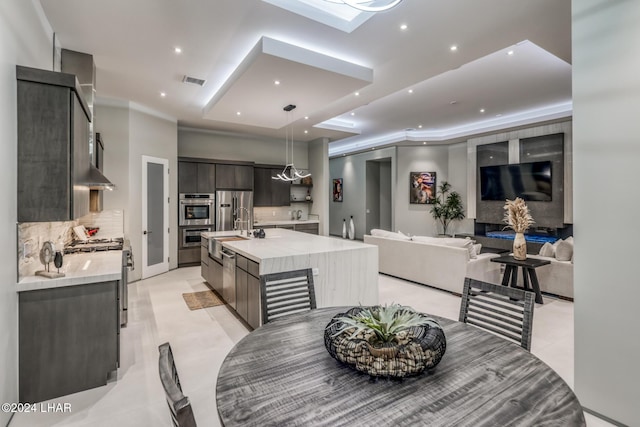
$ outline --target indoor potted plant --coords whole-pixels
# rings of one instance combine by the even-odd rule
[[[440,222],[443,228],[443,234],[447,235],[448,228],[452,221],[461,220],[465,218],[464,208],[462,202],[461,196],[455,191],[451,191],[451,184],[444,180],[439,187],[435,198],[432,199],[433,206],[431,212],[433,218]]]
[[[424,370],[435,367],[440,361],[446,349],[446,340],[441,327],[435,320],[422,313],[417,312],[410,307],[394,304],[387,306],[355,307],[344,313],[340,313],[333,317],[325,329],[325,345],[331,356],[355,369],[373,376],[401,377],[418,374]]]

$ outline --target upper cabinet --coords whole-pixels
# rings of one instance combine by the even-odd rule
[[[254,167],[250,165],[222,164],[216,164],[215,178],[216,188],[220,190],[253,190],[254,178]]]
[[[290,182],[272,179],[278,174],[282,172],[282,167],[254,167],[254,206],[290,206],[290,190],[291,186]]]
[[[17,82],[18,156],[18,222],[40,222],[73,220],[87,214],[89,210],[89,188],[85,185],[89,180],[90,157],[89,148],[89,124],[91,116],[75,75],[17,66],[16,71]]]
[[[179,161],[178,166],[178,193],[215,193],[216,189],[216,165],[211,163],[204,163],[185,161]]]

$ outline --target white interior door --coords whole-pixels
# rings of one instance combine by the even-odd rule
[[[169,163],[167,159],[158,158],[146,156],[142,156],[142,266],[142,279],[169,271]]]

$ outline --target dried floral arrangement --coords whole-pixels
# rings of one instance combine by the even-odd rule
[[[522,198],[517,197],[515,200],[506,200],[504,207],[505,212],[503,221],[508,225],[504,228],[511,228],[517,233],[523,233],[535,222],[530,213],[529,209]]]

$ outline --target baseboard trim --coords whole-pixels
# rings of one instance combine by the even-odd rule
[[[625,424],[621,423],[601,414],[588,408],[583,406],[583,410],[591,415],[609,423],[619,427],[630,427]]]

